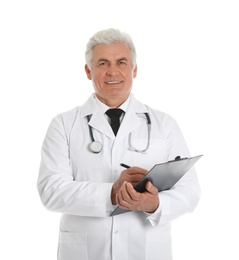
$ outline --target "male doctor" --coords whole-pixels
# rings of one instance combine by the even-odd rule
[[[173,160],[176,156],[189,157],[189,151],[177,123],[169,115],[153,109],[138,101],[131,93],[133,81],[137,74],[136,54],[134,45],[129,35],[116,29],[107,29],[96,33],[89,41],[86,48],[86,60],[85,71],[88,79],[92,81],[94,88],[94,93],[84,104],[69,111],[58,115],[53,119],[48,129],[42,148],[42,157],[38,180],[38,189],[43,204],[50,210],[62,213],[59,237],[58,260],[172,260],[172,256],[170,224],[172,220],[187,212],[193,211],[198,202],[200,193],[200,189],[194,168],[188,171],[180,181],[170,190],[161,192],[150,182],[146,183],[145,192],[141,193],[136,192],[133,188],[146,173],[157,163]],[[118,206],[132,211],[111,217],[110,213]],[[115,125],[111,127],[116,117],[120,124],[119,130]],[[127,169],[119,165],[123,162],[133,167]],[[151,120],[151,132],[148,126]],[[116,108],[121,110],[113,110],[107,111]]]

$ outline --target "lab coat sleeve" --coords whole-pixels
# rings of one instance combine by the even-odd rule
[[[159,223],[167,222],[173,220],[186,213],[191,212],[194,210],[199,201],[200,195],[200,188],[198,180],[195,169],[195,167],[192,167],[176,184],[174,187],[169,190],[160,192],[159,194],[159,198],[161,206],[160,217]],[[177,156],[181,156],[181,158],[190,157],[190,154],[184,138],[176,122],[173,120],[171,124],[170,130],[167,137],[168,141],[167,151],[168,155],[168,160],[173,160]]]
[[[197,180],[193,180],[194,177],[190,180],[192,173],[188,173],[170,190],[159,192],[160,207],[152,214],[147,214],[147,218],[152,226],[157,226],[164,223],[169,222],[188,212],[192,212],[196,206],[199,200],[200,194],[200,189],[198,183],[197,185]],[[193,168],[191,172],[196,172]]]
[[[159,192],[159,196],[160,206],[156,212],[147,216],[147,218],[153,226],[166,223],[171,221],[186,213],[193,211],[198,203],[200,196],[200,188],[195,169],[195,167],[193,167],[184,175],[174,187],[169,190],[165,191]],[[168,160],[173,160],[177,156],[186,157],[190,157],[189,151],[184,138],[175,120],[169,119],[165,126],[166,129],[169,129],[166,136],[167,142],[167,156]]]
[[[66,214],[85,216],[104,217],[109,216],[110,212],[114,209],[110,197],[112,187],[113,183],[94,183],[85,181],[81,182],[75,181],[73,175],[68,152],[68,137],[64,125],[64,121],[61,114],[53,119],[49,127],[43,143],[41,156],[42,156],[40,168],[37,185],[42,202],[48,210],[59,212]]]

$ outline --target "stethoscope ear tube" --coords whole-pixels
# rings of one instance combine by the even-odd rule
[[[151,124],[151,120],[149,115],[148,113],[144,113],[145,116],[147,120],[148,131],[147,142],[146,147],[143,149],[139,149],[135,148],[132,144],[131,137],[131,132],[129,135],[129,150],[134,151],[140,153],[146,153],[150,145]],[[95,141],[93,134],[93,132],[92,127],[89,125],[90,117],[91,119],[90,115],[87,115],[88,125],[90,137],[92,142],[89,145],[89,150],[94,153],[96,154],[101,152],[102,148],[103,148],[103,144],[98,141]]]
[[[151,125],[151,120],[148,113],[144,113],[147,119],[147,124],[150,125]]]
[[[89,131],[90,137],[93,143],[95,141],[94,138],[92,130],[92,129],[89,125]],[[90,119],[90,115],[87,115],[87,118],[89,124]]]
[[[132,144],[132,137],[130,132],[129,136],[129,148],[132,152],[133,151],[144,154],[148,149],[150,145],[150,141],[151,129],[151,121],[150,117],[148,113],[144,113],[145,116],[147,120],[148,132],[147,140],[147,144],[145,148],[143,149],[139,149],[135,148]]]

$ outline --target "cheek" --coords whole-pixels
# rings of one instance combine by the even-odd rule
[[[94,80],[96,82],[101,82],[103,79],[103,74],[99,72],[95,72],[91,74],[92,78],[92,80]]]
[[[96,75],[95,74],[93,78],[92,76],[92,80],[95,90],[102,90],[104,87],[103,82],[102,84],[103,80],[98,76]]]

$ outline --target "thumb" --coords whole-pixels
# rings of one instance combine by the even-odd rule
[[[150,182],[152,181],[148,181],[145,186],[146,190],[150,193],[158,193],[158,189]]]

